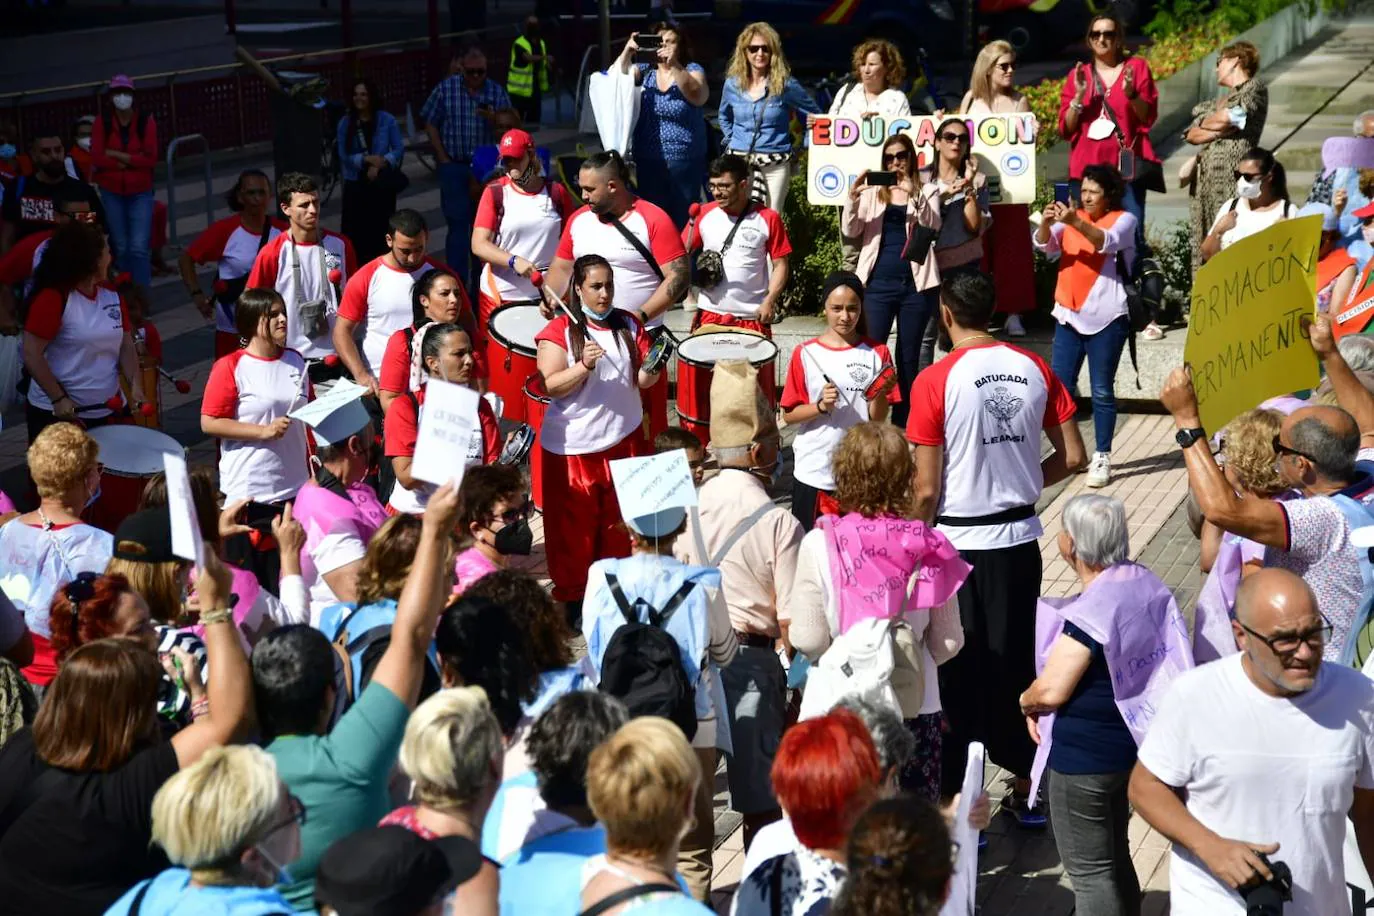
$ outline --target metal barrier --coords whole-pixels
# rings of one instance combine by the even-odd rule
[[[214,202],[212,180],[212,167],[209,143],[204,135],[197,133],[175,137],[167,146],[166,155],[167,181],[167,210],[169,238],[179,243],[180,239],[177,220],[176,187],[174,157],[179,146],[184,143],[197,141],[201,144],[204,169],[206,223],[207,227],[213,223]]]

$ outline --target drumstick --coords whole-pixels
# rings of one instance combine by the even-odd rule
[[[815,358],[810,355],[803,344],[802,351],[803,358],[808,358],[826,383],[836,388],[839,396],[846,404],[850,404],[850,400],[846,395],[843,388],[835,383],[823,370]]]

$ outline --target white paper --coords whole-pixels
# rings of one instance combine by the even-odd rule
[[[181,455],[163,453],[163,458],[167,489],[172,548],[175,555],[195,563],[197,568],[204,568],[204,546],[193,501],[186,461]]]
[[[953,839],[958,845],[958,855],[951,880],[950,893],[941,911],[941,916],[973,916],[978,866],[978,830],[969,824],[970,808],[983,792],[985,749],[981,742],[970,742],[967,764],[953,830]]]
[[[689,508],[697,505],[697,494],[685,450],[680,449],[651,456],[620,459],[610,461],[610,468],[623,519],[632,519],[650,515],[664,509],[676,507]]]
[[[420,411],[420,421],[411,473],[416,478],[438,486],[451,481],[458,487],[464,474],[473,432],[479,426],[478,409],[480,397],[477,392],[467,387],[431,378],[426,383],[425,399]]]

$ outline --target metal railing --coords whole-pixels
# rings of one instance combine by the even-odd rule
[[[202,134],[197,133],[175,137],[167,146],[166,154],[167,182],[167,212],[169,235],[172,240],[179,243],[181,237],[178,228],[174,155],[178,147],[183,144],[197,141],[201,144],[205,191],[204,195],[207,227],[213,223],[214,202],[213,191],[212,168],[209,143]]]

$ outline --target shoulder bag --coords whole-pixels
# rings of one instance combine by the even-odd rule
[[[1117,167],[1126,182],[1143,182],[1147,190],[1162,194],[1167,192],[1160,163],[1147,160],[1140,160],[1134,150],[1134,139],[1128,144],[1124,132],[1107,99],[1107,91],[1094,65],[1089,65],[1095,89],[1102,97],[1102,111],[1111,122],[1116,133],[1119,146]],[[1129,66],[1129,58],[1123,66]]]

